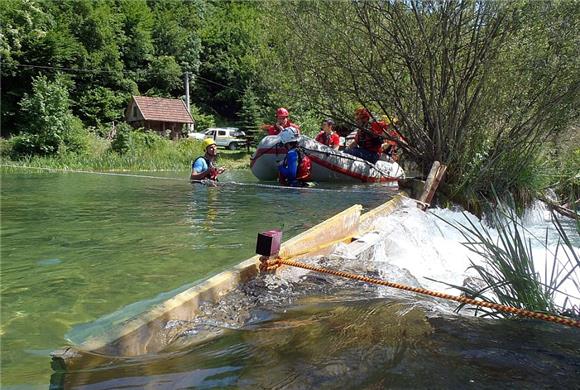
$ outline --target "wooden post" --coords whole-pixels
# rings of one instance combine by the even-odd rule
[[[433,164],[427,179],[424,190],[418,201],[418,207],[422,209],[422,210],[426,210],[429,206],[446,170],[447,166],[435,161]]]

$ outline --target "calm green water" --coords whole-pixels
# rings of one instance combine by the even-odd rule
[[[150,299],[216,273],[253,255],[257,232],[283,226],[285,240],[357,202],[369,209],[385,201],[392,193],[382,187],[359,186],[341,192],[341,187],[330,187],[332,191],[316,190],[294,190],[227,184],[219,188],[191,185],[186,179],[188,173],[159,179],[95,174],[19,172],[1,174],[1,374],[2,388],[47,388],[51,374],[49,352],[67,344],[66,337],[74,338],[73,329],[132,304]],[[246,171],[225,174],[223,180],[251,184],[256,180]]]

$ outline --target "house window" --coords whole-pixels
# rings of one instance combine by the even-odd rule
[[[137,116],[137,107],[134,105],[132,108],[132,115],[135,119]]]

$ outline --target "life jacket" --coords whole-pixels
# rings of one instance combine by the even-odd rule
[[[275,124],[270,125],[267,129],[268,135],[277,135],[281,132],[280,128],[284,129],[289,127],[293,128],[298,135],[300,135],[300,126],[296,124],[295,124],[288,120],[283,126],[278,126]]]
[[[214,163],[210,161],[204,156],[200,156],[194,160],[192,164],[192,169],[195,164],[200,158],[204,160],[205,160],[206,164],[207,164],[210,175],[210,180],[218,181],[217,177],[218,175],[218,171]]]
[[[297,147],[298,157],[298,165],[296,179],[306,181],[310,179],[311,171],[311,159],[304,152],[301,147]]]
[[[357,142],[359,146],[370,151],[381,153],[381,147],[384,141],[384,139],[381,134],[383,129],[376,121],[369,126],[365,128],[360,130],[357,135]]]
[[[394,161],[398,161],[398,151],[399,141],[405,140],[403,136],[394,128],[389,128],[387,131],[388,135],[394,139],[392,140],[390,139],[386,141],[387,147],[383,151],[387,156],[391,157]]]

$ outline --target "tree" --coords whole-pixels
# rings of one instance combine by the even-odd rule
[[[78,98],[79,113],[85,118],[86,125],[99,127],[123,120],[123,112],[122,107],[126,106],[129,99],[130,95],[121,91],[117,91],[101,86],[97,86],[83,90]]]
[[[231,118],[241,109],[240,102],[248,86],[259,82],[258,59],[259,54],[264,48],[262,44],[267,35],[262,23],[263,15],[260,4],[255,2],[224,1],[215,3],[210,9],[204,26],[200,33],[203,49],[201,53],[201,64],[199,72],[200,77],[196,80],[196,93],[202,104],[210,106],[221,115]]]
[[[327,112],[352,123],[352,109],[360,103],[380,115],[398,116],[403,133],[409,142],[403,146],[407,156],[418,164],[425,175],[435,159],[449,165],[447,180],[451,194],[488,195],[492,183],[500,193],[506,190],[523,193],[534,188],[530,180],[543,142],[578,114],[578,48],[573,38],[578,26],[577,8],[569,3],[536,2],[526,3],[467,0],[445,1],[411,1],[403,2],[286,2],[283,13],[274,5],[270,10],[273,15],[270,27],[277,56],[270,58],[270,68],[293,73],[293,80],[272,78],[272,87],[289,95],[299,95],[320,112]],[[282,18],[293,23],[275,23]],[[550,60],[539,61],[545,53]]]
[[[54,81],[50,81],[44,76],[39,76],[33,80],[33,91],[31,95],[26,94],[20,103],[25,120],[22,126],[30,149],[22,151],[28,154],[36,154],[49,155],[58,153],[66,148],[74,150],[82,147],[82,129],[78,120],[73,115],[69,107],[68,94],[64,79],[59,76]]]
[[[147,75],[147,84],[145,84],[148,88],[147,94],[152,95],[157,95],[170,97],[172,92],[180,91],[183,84],[182,75],[182,69],[177,63],[174,57],[170,56],[161,56],[153,59],[150,63]]]
[[[248,135],[252,136],[258,132],[260,127],[261,121],[260,108],[256,96],[251,87],[247,87],[241,99],[241,109],[239,113],[240,123],[241,130],[245,131]]]

